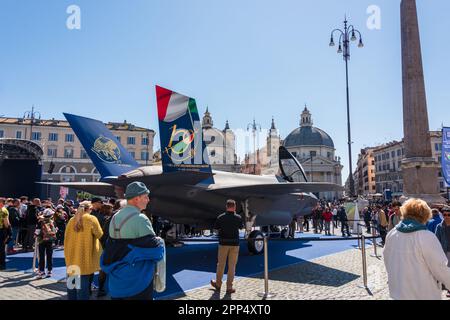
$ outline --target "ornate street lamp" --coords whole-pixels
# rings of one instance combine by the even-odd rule
[[[348,21],[345,16],[344,26],[344,30],[338,29],[334,29],[331,33],[331,37],[329,45],[331,47],[335,46],[334,39],[334,35],[335,33],[339,34],[339,44],[337,52],[342,53],[345,62],[346,70],[346,85],[347,107],[347,118],[348,140],[349,164],[349,173],[350,193],[350,197],[353,197],[355,194],[355,189],[353,177],[352,167],[351,140],[350,119],[349,96],[348,73],[348,62],[350,59],[350,41],[357,41],[356,32],[359,36],[359,40],[358,47],[361,48],[364,46],[362,39],[361,33],[351,25],[347,26]]]
[[[256,154],[256,133],[259,128],[260,133],[261,131],[261,125],[255,122],[255,118],[253,121],[253,123],[249,123],[247,127],[247,131],[251,130],[249,129],[251,128],[253,135],[254,156],[254,172],[252,173],[256,174],[256,161],[257,163]]]

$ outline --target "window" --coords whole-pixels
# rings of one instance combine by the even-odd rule
[[[47,151],[47,156],[50,157],[54,158],[57,157],[57,148],[55,147],[49,147]]]
[[[391,153],[391,157],[394,158],[395,156],[395,151],[392,151]]]
[[[388,162],[387,166],[387,170],[390,170],[390,164]]]
[[[121,142],[121,137],[120,136],[116,136],[116,139],[119,141],[117,142]]]
[[[146,137],[142,137],[141,144],[142,145],[148,145],[149,143],[148,138]]]
[[[398,167],[400,170],[401,166],[401,161],[398,161]]]
[[[331,156],[331,152],[327,152],[327,158],[331,159],[332,157]]]
[[[386,164],[383,164],[383,170],[386,170]]]
[[[49,141],[58,141],[58,134],[56,133],[49,133]]]
[[[128,137],[127,140],[127,144],[130,145],[135,145],[135,139],[136,141],[135,137]]]
[[[83,149],[81,149],[80,154],[80,158],[83,159],[88,159],[88,155],[86,151]]]
[[[64,151],[64,158],[73,158],[73,149],[71,148],[65,148]]]
[[[74,142],[74,134],[66,134],[65,137],[65,142]]]
[[[22,131],[17,131],[16,134],[16,139],[21,139],[22,137]]]
[[[143,151],[141,153],[141,159],[144,160],[149,160],[149,152]]]
[[[385,158],[388,159],[390,158],[389,152],[387,153],[386,154]]]
[[[212,157],[215,157],[216,153],[215,149],[214,151],[213,149],[210,153],[211,158]]]
[[[4,131],[2,130],[0,130],[0,138],[3,138],[4,136]]]
[[[400,157],[401,155],[401,149],[398,149],[397,152],[397,156]]]
[[[312,157],[316,157],[317,155],[316,151],[310,151],[310,156]]]
[[[39,141],[41,140],[41,132],[32,132],[32,140]]]
[[[135,159],[135,152],[133,151],[129,151],[130,154],[133,159]]]
[[[382,160],[385,160],[385,154],[382,154]]]

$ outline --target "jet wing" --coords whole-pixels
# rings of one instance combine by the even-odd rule
[[[94,195],[99,195],[111,197],[115,197],[114,185],[108,183],[98,182],[38,182],[36,183],[47,185],[61,186],[71,188],[78,190],[84,191]]]
[[[241,199],[251,197],[267,197],[285,194],[318,192],[337,191],[342,191],[345,189],[341,186],[336,184],[315,182],[304,182],[300,183],[277,183],[267,184],[245,185],[244,186],[240,185],[223,187],[212,187],[208,189],[208,192],[214,192],[225,196],[239,198]]]
[[[124,188],[130,183],[136,181],[142,182],[146,185],[150,187],[154,186],[179,185],[195,185],[205,180],[214,174],[208,172],[192,171],[178,171],[174,172],[157,174],[146,175],[135,172],[131,174],[127,174],[123,175],[118,178],[106,178],[102,180],[104,181]]]
[[[36,182],[40,184],[62,186],[84,191],[95,195],[99,195],[111,197],[116,197],[115,187],[120,187],[125,189],[128,184],[135,181],[139,181],[150,187],[173,185],[195,185],[212,176],[212,173],[196,171],[179,171],[171,173],[166,173],[146,175],[144,171],[139,174],[137,170],[118,177],[108,177],[103,180],[103,182]]]

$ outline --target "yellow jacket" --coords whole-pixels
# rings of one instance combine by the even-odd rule
[[[66,265],[66,269],[70,267],[70,272],[73,272],[73,268],[80,267],[80,275],[88,275],[92,274],[100,269],[100,262],[101,248],[99,240],[103,234],[102,228],[101,228],[97,218],[88,214],[82,216],[83,230],[77,233],[74,228],[75,224],[75,218],[70,219],[66,227],[64,245],[64,252]]]

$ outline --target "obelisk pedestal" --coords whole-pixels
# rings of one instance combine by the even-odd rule
[[[404,195],[409,198],[420,198],[426,201],[429,205],[433,205],[445,203],[445,199],[440,196],[438,180],[439,164],[432,157],[432,153],[430,139],[425,87],[422,61],[419,28],[417,14],[416,0],[402,0],[401,5],[402,66],[403,94],[403,119],[405,154],[405,158],[402,162],[403,184]]]

